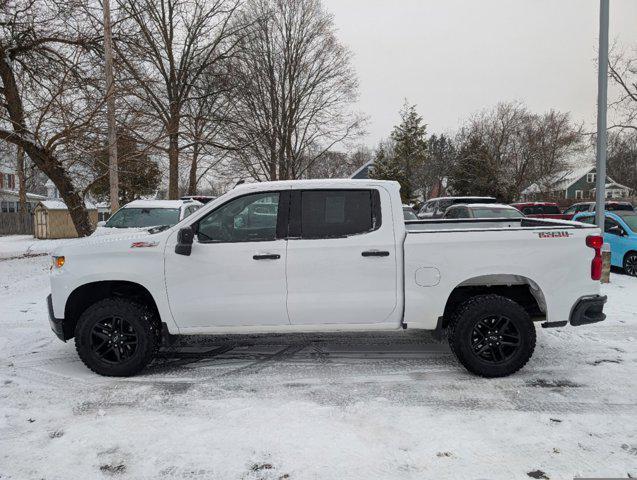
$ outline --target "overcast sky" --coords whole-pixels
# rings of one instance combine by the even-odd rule
[[[541,112],[552,108],[571,112],[574,118],[592,128],[596,120],[596,57],[598,37],[599,0],[324,0],[325,8],[333,13],[340,40],[352,50],[360,84],[359,110],[369,116],[368,135],[363,142],[371,146],[387,136],[398,119],[398,112],[405,98],[416,104],[432,134],[455,130],[460,122],[474,112],[505,100],[521,100],[533,111]],[[610,0],[610,39],[637,49],[637,0]]]

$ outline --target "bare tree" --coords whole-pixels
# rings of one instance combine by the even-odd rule
[[[500,103],[493,109],[481,112],[472,118],[461,130],[456,140],[459,155],[451,177],[452,188],[456,189],[457,193],[468,194],[474,186],[480,184],[492,190],[490,194],[494,195],[505,201],[511,201],[518,197],[522,190],[533,183],[537,183],[548,188],[553,184],[560,172],[566,172],[574,154],[581,148],[582,142],[581,128],[573,125],[568,114],[554,111],[550,111],[542,115],[533,114],[521,103]]]
[[[0,138],[24,150],[36,166],[52,180],[66,204],[78,234],[82,236],[90,234],[92,229],[78,183],[73,181],[79,173],[80,158],[88,144],[94,142],[97,135],[93,128],[103,103],[102,89],[96,76],[96,60],[99,56],[100,39],[85,9],[62,1],[25,0],[12,2],[2,1],[0,12],[0,78],[2,82],[0,89]]]
[[[349,178],[357,170],[372,159],[372,152],[368,147],[360,146],[350,153],[330,151],[324,152],[306,171],[306,178]]]
[[[360,132],[363,120],[350,110],[357,97],[358,84],[351,63],[351,54],[337,39],[331,15],[324,10],[319,0],[249,0],[241,22],[251,26],[247,35],[242,36],[238,55],[233,63],[233,71],[236,81],[234,119],[231,135],[237,150],[235,157],[250,176],[258,180],[271,180],[300,178],[333,147]]]
[[[167,153],[169,166],[169,198],[177,198],[179,194],[179,155],[184,146],[180,144],[180,138],[183,134],[182,118],[193,95],[193,89],[202,75],[231,56],[239,37],[237,33],[241,28],[237,23],[231,22],[240,0],[119,0],[120,13],[124,20],[119,23],[114,44],[122,71],[122,80],[131,95],[143,105],[141,112],[147,112],[148,123],[158,123],[159,131],[155,130],[144,142],[151,144]]]
[[[618,92],[615,99],[610,102],[609,107],[615,111],[616,121],[607,128],[612,129],[625,130],[627,129],[637,131],[637,46],[629,52],[623,52],[616,55],[609,61],[609,74]]]
[[[195,87],[192,101],[188,103],[183,117],[184,121],[184,127],[183,136],[186,143],[181,147],[185,157],[190,160],[190,166],[188,174],[187,195],[195,195],[199,184],[204,177],[210,175],[227,158],[229,151],[235,148],[223,137],[229,120],[229,112],[232,101],[233,84],[225,65],[216,65],[205,73]]]
[[[608,144],[609,149],[608,156],[608,175],[615,180],[631,188],[633,191],[637,191],[637,133],[630,130],[620,132],[613,132],[609,135]]]
[[[532,160],[528,178],[522,183],[525,187],[532,183],[536,183],[541,193],[547,195],[554,190],[554,183],[569,172],[569,168],[575,157],[586,149],[582,127],[574,124],[568,113],[559,112],[554,110],[550,111],[541,115],[532,115],[526,131],[528,145],[527,154]]]

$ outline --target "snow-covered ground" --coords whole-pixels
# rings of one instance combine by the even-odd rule
[[[486,380],[471,376],[458,365],[446,347],[417,332],[364,335],[247,336],[207,339],[192,338],[157,361],[140,376],[129,379],[114,379],[95,376],[78,361],[72,342],[63,344],[49,330],[44,298],[48,293],[47,256],[0,259],[0,479],[8,479],[294,479],[481,479],[604,477],[637,476],[637,279],[615,274],[603,290],[609,296],[607,321],[597,325],[538,331],[538,344],[534,357],[522,372],[506,379]],[[3,258],[22,255],[24,246],[0,251]],[[26,242],[0,236],[0,249]],[[31,252],[45,252],[48,247],[35,242]]]
[[[25,256],[34,256],[43,255],[49,252],[59,245],[72,240],[65,239],[43,240],[36,239],[31,235],[9,235],[5,236],[0,236],[0,259],[15,258]]]

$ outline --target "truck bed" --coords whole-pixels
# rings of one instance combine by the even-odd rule
[[[478,284],[492,286],[529,285],[548,321],[556,322],[568,320],[571,308],[582,295],[599,293],[599,282],[590,279],[591,263],[594,253],[586,244],[586,236],[600,234],[597,226],[562,220],[521,218],[517,219],[442,219],[407,221],[404,245],[405,297],[405,320],[411,327],[434,328],[442,315],[450,292],[459,287]]]
[[[565,229],[570,229],[591,228],[591,226],[578,222],[563,220],[530,218],[508,219],[504,218],[502,219],[495,218],[491,219],[441,219],[409,220],[404,222],[408,233],[422,233],[443,231],[450,230],[475,231],[483,230],[522,229],[528,230]]]

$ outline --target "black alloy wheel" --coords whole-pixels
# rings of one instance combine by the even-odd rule
[[[131,323],[125,319],[118,316],[107,316],[107,317],[95,323],[91,331],[90,348],[96,357],[106,363],[117,364],[125,362],[131,358],[136,352],[138,345],[138,335]]]
[[[625,257],[623,266],[625,273],[631,276],[637,276],[637,253],[633,252],[629,252]]]
[[[484,361],[495,364],[500,364],[505,362],[515,355],[521,346],[521,342],[520,333],[514,323],[507,317],[503,315],[493,315],[484,317],[476,323],[471,332],[470,342],[473,353],[479,358]]]

